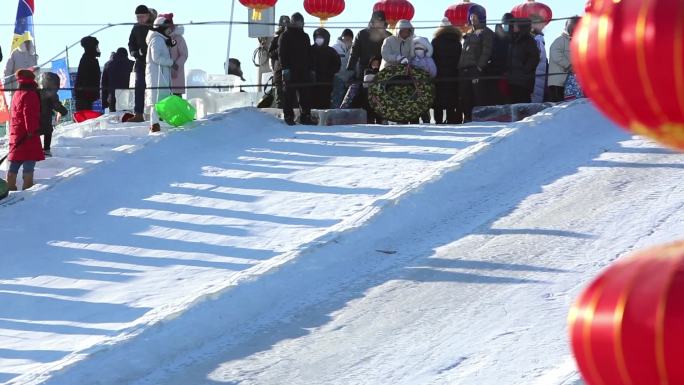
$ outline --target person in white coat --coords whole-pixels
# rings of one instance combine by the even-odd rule
[[[549,77],[549,83],[550,101],[555,102],[560,102],[564,101],[565,89],[565,83],[572,68],[571,57],[571,39],[577,24],[581,18],[574,17],[566,21],[565,29],[560,37],[554,41],[550,48]]]
[[[548,81],[548,60],[543,31],[545,24],[542,18],[537,15],[532,15],[534,37],[540,52],[540,61],[537,67],[536,72],[535,87],[531,98],[533,103],[543,103],[545,100],[546,89]]]
[[[399,20],[395,28],[394,35],[386,38],[382,46],[382,60],[381,71],[388,66],[400,64],[410,64],[411,60],[415,57],[414,42],[414,28],[409,20]]]
[[[173,44],[170,36],[172,32],[172,22],[161,16],[154,20],[153,27],[148,34],[146,41],[148,45],[146,75],[146,82],[147,86],[145,103],[150,112],[151,132],[160,132],[159,118],[155,106],[158,102],[171,95],[171,72],[174,62],[171,56],[170,48]]]

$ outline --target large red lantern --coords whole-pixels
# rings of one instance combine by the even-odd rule
[[[532,18],[536,16],[540,17],[543,21],[545,26],[549,24],[553,18],[553,14],[551,8],[543,3],[539,3],[534,0],[527,0],[527,3],[520,4],[514,7],[511,12],[515,18]]]
[[[262,11],[269,8],[274,7],[278,0],[239,0],[241,4],[248,8],[252,8],[254,11],[252,18],[253,20],[258,21],[262,20]]]
[[[573,67],[583,88],[599,109],[620,125],[633,131],[653,138],[667,145],[684,150],[684,22],[684,2],[680,0],[624,0],[620,1],[593,1],[588,4],[588,12],[583,18],[575,32],[572,43]]]
[[[569,323],[573,350],[580,369],[588,385],[684,384],[684,366],[682,362],[684,355],[684,268],[684,241],[647,250],[619,262],[607,270],[584,291],[570,312]]]
[[[470,22],[468,14],[469,11],[472,6],[477,4],[469,2],[471,0],[463,0],[463,2],[458,4],[451,5],[445,12],[445,17],[456,27],[464,31],[468,28]]]
[[[304,7],[307,12],[312,15],[319,18],[322,24],[330,18],[340,15],[345,9],[345,0],[304,0]]]
[[[406,0],[379,0],[374,6],[373,11],[384,11],[388,24],[393,28],[399,20],[405,19],[406,20],[412,20],[415,14],[415,10],[412,4]]]

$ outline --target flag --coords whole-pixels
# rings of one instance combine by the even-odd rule
[[[33,19],[34,11],[34,0],[19,0],[13,40],[11,49],[13,50],[17,48],[26,41],[35,39],[34,29]]]
[[[58,75],[60,79],[60,90],[58,94],[61,100],[65,100],[72,99],[72,92],[70,89],[72,86],[71,77],[69,71],[67,60],[66,58],[56,60],[52,61],[52,72]]]

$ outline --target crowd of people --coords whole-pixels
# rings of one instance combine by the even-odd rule
[[[284,110],[285,122],[290,125],[295,125],[293,107],[299,105],[301,111],[300,124],[312,124],[311,109],[359,107],[367,110],[369,123],[377,123],[385,121],[371,107],[368,101],[368,87],[378,72],[390,66],[407,65],[427,71],[435,84],[434,117],[437,124],[458,124],[472,121],[473,107],[482,106],[550,101],[559,102],[566,99],[565,87],[572,70],[570,55],[570,40],[580,17],[567,20],[564,33],[552,44],[548,58],[543,31],[546,24],[542,17],[515,18],[509,12],[493,30],[488,27],[486,11],[482,6],[474,5],[469,10],[470,25],[464,29],[454,27],[448,19],[444,19],[432,39],[419,35],[409,20],[399,20],[391,34],[384,12],[374,12],[368,26],[355,35],[347,28],[331,48],[330,35],[324,28],[315,29],[313,45],[304,29],[304,18],[300,13],[280,18],[279,27],[269,49],[274,76],[275,104]],[[430,111],[426,111],[421,118],[426,124],[431,122]]]

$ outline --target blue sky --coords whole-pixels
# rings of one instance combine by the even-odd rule
[[[82,0],[36,0],[35,28],[38,53],[42,62],[52,57],[67,45],[79,40],[98,28],[97,26],[42,26],[41,23],[91,23],[104,25],[110,23],[133,22],[135,6],[143,3],[162,12],[173,12],[177,23],[208,21],[224,21],[229,19],[231,0],[124,0],[108,1]],[[212,73],[222,73],[228,39],[228,25],[214,26],[186,26],[186,36],[190,52],[190,58],[186,69],[200,68]],[[251,63],[252,54],[257,45],[256,39],[247,38],[247,26],[234,26],[231,56],[239,58],[248,81],[256,81],[256,69]],[[356,32],[367,24],[375,0],[346,0],[346,11],[330,21],[337,23],[342,22]],[[416,26],[430,26],[438,25],[447,6],[459,1],[451,0],[413,0],[412,3],[416,9],[415,21],[427,21]],[[103,55],[99,64],[103,65],[110,52],[127,45],[130,27],[113,27],[94,36],[100,40],[100,47]],[[0,16],[0,44],[6,57],[9,54],[17,5],[17,0],[3,0]],[[555,17],[566,17],[583,13],[585,0],[547,0],[543,1],[553,9]],[[485,0],[477,2],[486,7],[489,20],[497,20],[522,0]],[[318,19],[303,12],[303,0],[279,0],[276,9],[277,14],[291,14],[299,10],[304,14],[309,27],[318,27]],[[548,46],[561,33],[564,22],[552,22],[545,31]],[[248,21],[247,10],[236,0],[235,21]],[[69,52],[71,65],[76,67],[83,50],[78,46]],[[338,36],[342,30],[335,28],[341,24],[329,24],[331,35]],[[421,29],[417,32],[423,36],[432,37],[434,29]]]

